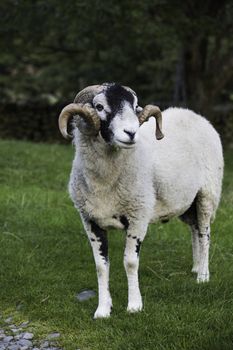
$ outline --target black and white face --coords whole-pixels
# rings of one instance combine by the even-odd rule
[[[131,148],[134,146],[138,139],[139,122],[137,114],[143,109],[137,105],[137,96],[118,84],[110,84],[105,90],[94,97],[93,102],[94,107],[101,121],[100,134],[106,143],[112,145],[116,145],[122,148]]]

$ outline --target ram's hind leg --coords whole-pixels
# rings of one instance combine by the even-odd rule
[[[197,195],[190,208],[180,217],[182,221],[186,222],[191,228],[192,239],[193,261],[193,265],[192,272],[197,272],[197,282],[205,282],[209,281],[209,257],[210,235],[210,222],[213,212],[213,207],[212,202],[209,198],[208,194],[204,192],[199,192]]]
[[[210,223],[213,212],[213,206],[212,202],[205,193],[201,193],[198,195],[197,206],[197,216],[198,220],[199,238],[199,265],[197,278],[197,282],[209,282],[209,258],[210,236]]]
[[[188,224],[191,230],[192,246],[193,263],[192,272],[194,273],[198,273],[199,265],[200,254],[199,247],[199,231],[197,213],[197,197],[196,197],[193,202],[189,209],[182,215],[179,218],[187,224]]]
[[[112,301],[109,290],[109,269],[108,248],[107,235],[106,231],[99,227],[94,221],[86,222],[84,221],[85,228],[92,247],[97,272],[98,284],[98,292],[99,302],[98,307],[94,315],[94,318],[102,318],[109,317],[111,312],[112,305]]]
[[[192,271],[194,273],[198,273],[199,267],[200,257],[199,240],[199,234],[198,225],[196,224],[194,224],[189,227],[191,227],[192,243],[193,264]]]

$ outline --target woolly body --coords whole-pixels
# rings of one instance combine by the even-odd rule
[[[106,228],[110,226],[123,229],[124,227],[119,218],[124,214],[130,220],[146,218],[149,223],[183,214],[189,208],[196,197],[197,193],[201,191],[208,197],[212,206],[210,210],[212,218],[220,200],[223,164],[221,144],[217,133],[207,120],[189,110],[177,108],[169,108],[163,112],[163,127],[165,138],[161,141],[154,140],[154,122],[152,118],[140,128],[138,141],[134,149],[123,149],[109,150],[109,146],[103,143],[101,139],[93,141],[82,135],[76,128],[75,137],[76,154],[73,164],[69,188],[71,197],[76,207],[98,223],[99,227]]]

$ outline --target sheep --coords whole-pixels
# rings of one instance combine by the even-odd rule
[[[168,220],[177,216],[191,227],[193,259],[192,272],[197,273],[197,282],[207,282],[209,278],[208,258],[210,241],[210,223],[213,219],[220,200],[223,171],[223,159],[221,142],[218,134],[206,119],[190,110],[181,108],[169,108],[161,112],[157,106],[150,105],[139,107],[136,93],[132,89],[113,83],[105,83],[101,85],[90,86],[79,92],[74,101],[63,109],[59,117],[59,127],[63,136],[67,138],[72,137],[76,150],[69,183],[69,192],[74,205],[78,210],[91,245],[97,270],[99,301],[94,318],[110,317],[112,301],[109,289],[109,267],[107,229],[112,227],[126,231],[126,242],[124,256],[124,265],[128,281],[128,302],[127,311],[131,313],[142,310],[143,305],[138,280],[139,252],[149,224]],[[66,131],[69,119],[73,119],[73,131],[71,135]]]

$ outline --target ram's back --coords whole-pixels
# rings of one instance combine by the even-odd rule
[[[163,125],[164,139],[157,141],[154,136],[155,123],[153,118],[142,126],[140,131],[141,135],[141,146],[152,161],[157,202],[156,207],[156,218],[182,214],[191,204],[198,193],[203,192],[212,199],[214,209],[216,209],[220,199],[223,170],[223,159],[221,142],[218,134],[210,123],[203,117],[187,109],[179,108],[169,108],[162,113],[163,117]]]

